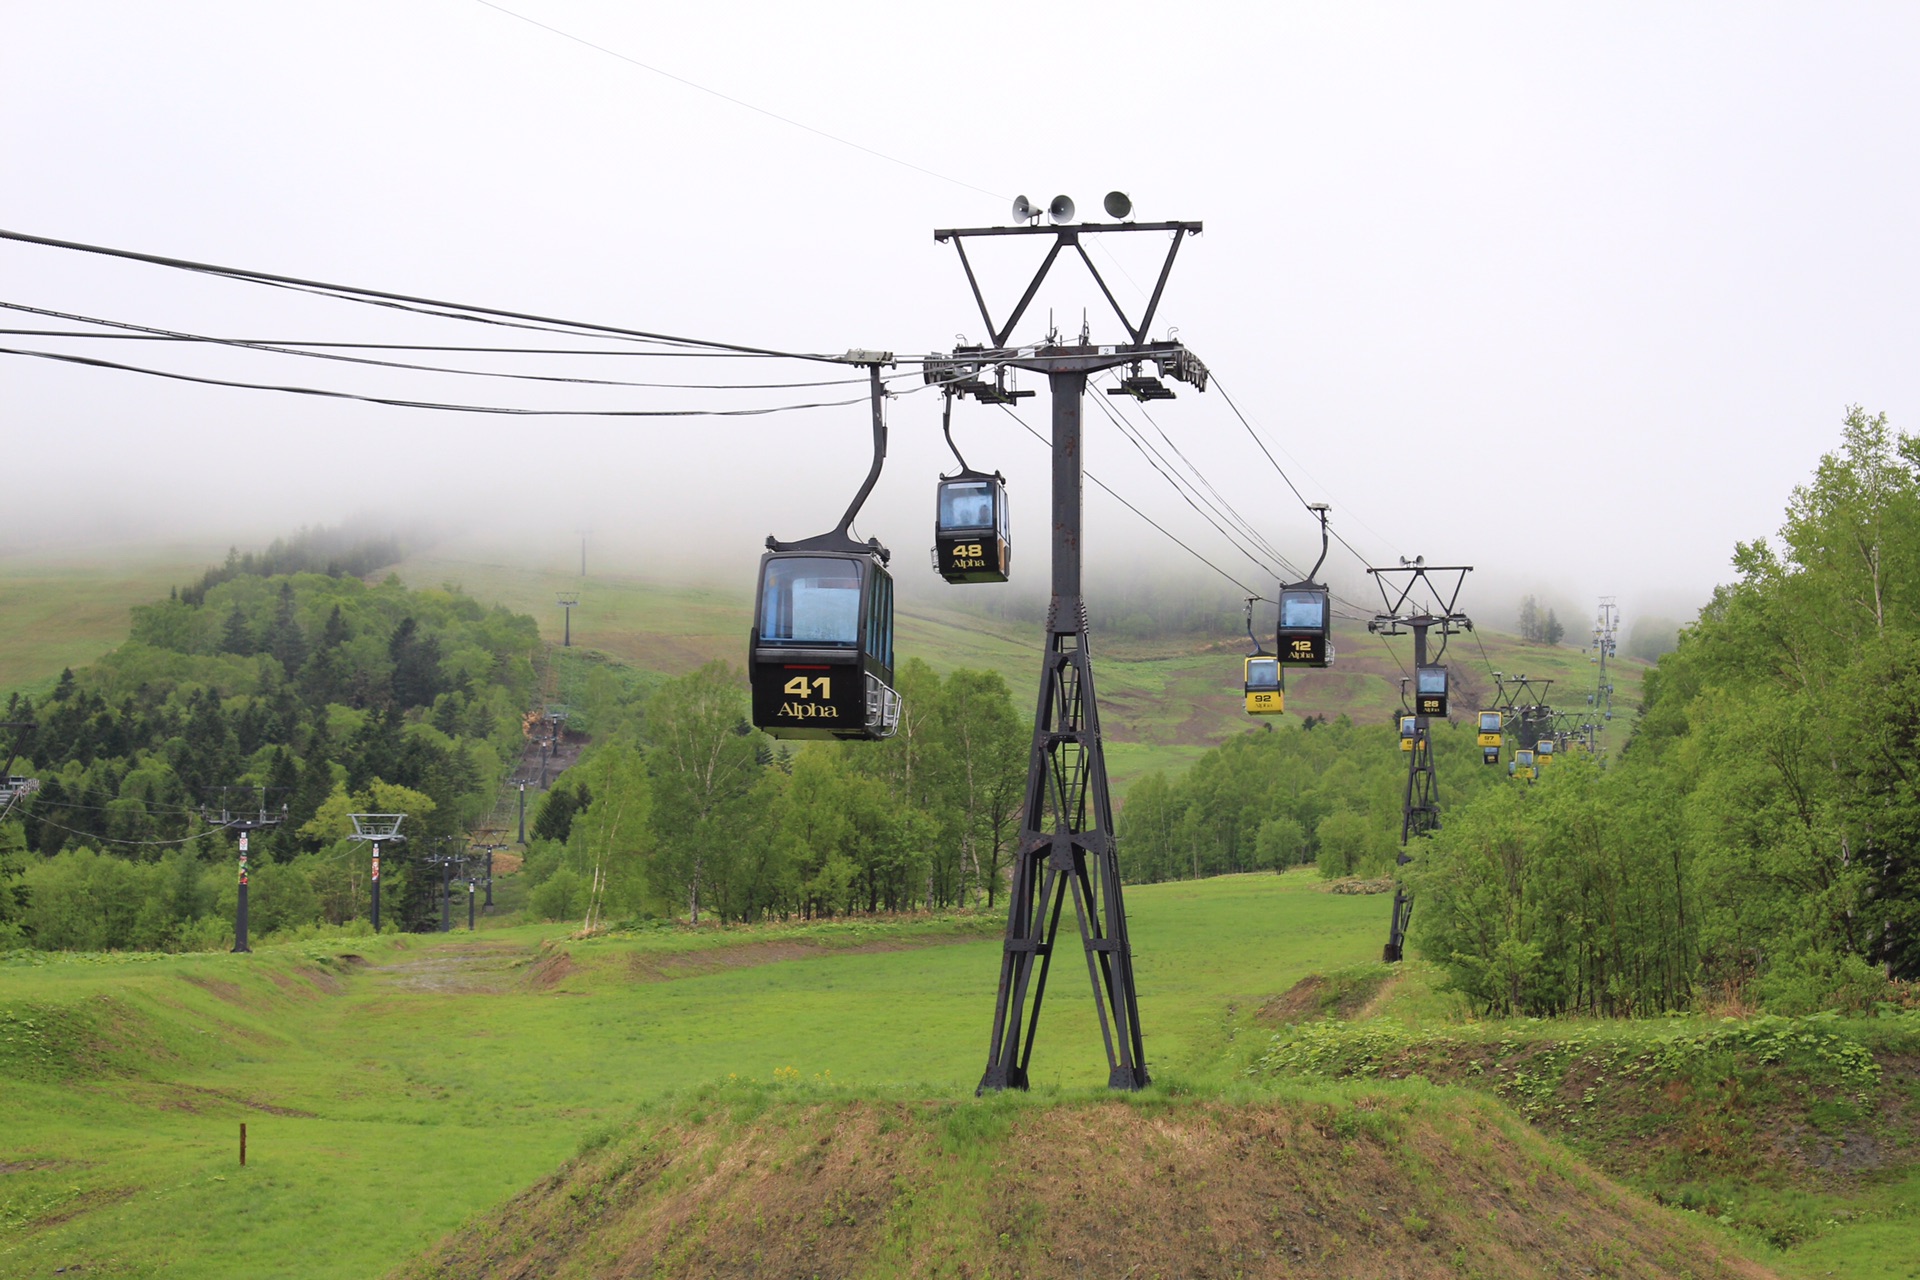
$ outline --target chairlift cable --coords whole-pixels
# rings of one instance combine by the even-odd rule
[[[728,409],[624,410],[603,409],[552,409],[466,404],[372,396],[322,388],[268,384],[191,375],[84,356],[22,348],[0,347],[0,355],[30,357],[84,366],[116,370],[205,385],[337,399],[395,407],[452,412],[520,416],[643,418],[723,417],[761,416],[792,411],[839,407],[865,403],[865,396],[833,401]]]
[[[43,334],[48,336],[90,339],[140,338],[212,345],[276,354],[411,371],[531,381],[642,388],[714,390],[785,389],[865,384],[865,377],[783,383],[739,384],[667,383],[521,373],[486,369],[471,369],[384,360],[325,351],[299,349],[298,345],[246,339],[222,338],[52,310],[0,300],[0,309],[19,311],[53,318],[134,331],[129,333],[99,334],[80,332]],[[32,330],[0,330],[4,333],[32,334]],[[610,352],[598,354],[633,354]]]
[[[1197,503],[1166,466],[1156,458],[1149,448],[1125,422],[1121,420],[1105,402],[1103,397],[1094,401],[1122,435],[1138,450],[1152,468],[1173,487],[1176,493],[1232,545],[1271,578],[1277,581],[1280,577],[1279,572],[1259,558]]]
[[[1142,404],[1137,407],[1138,411],[1185,466],[1188,472],[1206,488],[1217,504],[1214,509],[1222,511],[1241,532],[1250,539],[1255,547],[1290,573],[1294,580],[1303,580],[1307,577],[1268,540],[1225,498],[1211,481],[1186,455]]]
[[[1175,544],[1244,592],[1254,594],[1257,599],[1264,599],[1253,589],[1213,562],[1166,529],[1088,470],[1085,477]],[[1051,450],[1051,442],[1017,415],[1005,404],[997,406],[1044,446]]]
[[[272,286],[452,319],[550,331],[573,331],[582,335],[709,349],[743,355],[842,363],[840,356],[786,351],[545,316],[533,313],[449,301],[193,261],[0,229],[0,240],[134,261],[242,282]]]

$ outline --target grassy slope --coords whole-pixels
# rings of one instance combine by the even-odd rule
[[[740,664],[751,613],[749,583],[699,587],[672,584],[601,557],[589,577],[532,565],[481,544],[455,542],[418,551],[397,569],[413,586],[459,585],[475,598],[531,613],[552,642],[561,640],[562,614],[553,601],[558,590],[582,593],[572,621],[578,642],[640,667],[678,674],[717,658]],[[210,544],[20,553],[0,557],[0,693],[44,690],[64,667],[85,665],[125,639],[131,606],[152,602],[222,558],[227,548]],[[1147,642],[1094,636],[1104,734],[1116,793],[1148,770],[1184,768],[1208,747],[1251,726],[1239,702],[1242,641],[1195,635]],[[989,668],[1004,675],[1024,709],[1038,671],[1038,629],[971,611],[965,590],[901,605],[897,652],[919,657],[943,673],[959,667]],[[1411,661],[1408,641],[1395,641],[1393,652],[1363,629],[1341,624],[1336,669],[1290,676],[1287,705],[1294,713],[1386,718],[1395,713],[1402,662]],[[1451,656],[1463,715],[1477,707],[1489,687],[1488,668],[1559,679],[1562,706],[1582,706],[1594,672],[1577,649],[1546,649],[1487,632],[1484,655],[1472,636],[1457,637]],[[1622,662],[1617,680],[1616,743],[1623,742],[1643,664]]]
[[[563,615],[553,602],[557,591],[579,591],[581,602],[572,613],[574,641],[638,666],[678,673],[715,659],[742,664],[751,614],[751,583],[696,588],[671,585],[602,557],[587,579],[564,569],[533,567],[502,551],[451,543],[416,553],[397,569],[413,587],[455,583],[476,597],[535,615],[549,640],[560,641]],[[1103,730],[1116,792],[1149,770],[1183,768],[1204,749],[1252,726],[1240,707],[1242,640],[1188,634],[1150,642],[1095,635],[1093,639]],[[897,608],[897,654],[920,658],[943,673],[959,667],[995,669],[1006,678],[1022,708],[1029,704],[1039,665],[1039,628],[998,619],[968,608],[966,590],[958,589],[927,601],[903,600]],[[1289,676],[1287,698],[1290,713],[1386,719],[1397,713],[1402,663],[1411,663],[1411,641],[1386,642],[1344,622],[1336,631],[1336,667]],[[1580,650],[1526,645],[1506,635],[1456,636],[1448,657],[1455,675],[1457,715],[1470,715],[1491,692],[1489,669],[1558,681],[1549,691],[1566,707],[1584,707],[1596,673]],[[1645,664],[1622,661],[1618,670],[1613,745],[1624,741]]]
[[[0,554],[0,698],[13,691],[36,692],[51,685],[63,668],[84,666],[127,639],[132,606],[166,598],[170,587],[193,581],[226,554],[225,545],[112,545],[81,550],[41,550]]]
[[[210,955],[125,963],[0,964],[0,1078],[8,1082],[0,1167],[27,1166],[0,1176],[0,1275],[82,1264],[118,1275],[154,1275],[189,1262],[195,1276],[364,1276],[381,1271],[557,1165],[593,1129],[666,1092],[735,1074],[767,1079],[780,1067],[868,1088],[908,1086],[942,1098],[968,1095],[982,1067],[999,953],[992,922],[946,928],[945,944],[888,950],[923,941],[886,926],[834,926],[814,935],[865,949],[822,955],[763,933],[709,935],[697,941],[759,946],[726,965],[672,961],[689,943],[674,931],[572,945],[529,967],[548,928],[364,945],[372,966],[335,979],[298,948],[241,957]],[[1355,962],[1378,948],[1379,902],[1314,893],[1308,879],[1267,879],[1143,888],[1130,893],[1150,1053],[1157,1070],[1175,1077],[1218,1059],[1226,1007],[1284,987],[1329,956]],[[1055,973],[1034,1072],[1041,1085],[1098,1089],[1106,1075],[1083,971],[1067,964]],[[250,1124],[251,1163],[234,1167],[238,1122]]]
[[[477,1228],[539,1211],[540,1196],[504,1219],[490,1207],[551,1172],[591,1134],[622,1134],[638,1106],[646,1131],[679,1135],[709,1106],[753,1149],[786,1150],[795,1132],[851,1107],[852,1125],[905,1124],[903,1176],[963,1157],[964,1176],[924,1187],[930,1204],[976,1202],[1010,1151],[1003,1138],[1037,1125],[1058,1139],[1104,1124],[1117,1144],[1138,1125],[1175,1168],[1249,1195],[1252,1176],[1274,1221],[1253,1234],[1223,1217],[1195,1238],[1198,1259],[1279,1247],[1361,1265],[1384,1240],[1436,1273],[1459,1256],[1486,1275],[1521,1274],[1499,1260],[1515,1247],[1575,1266],[1606,1263],[1601,1240],[1641,1260],[1681,1247],[1702,1275],[1727,1238],[1700,1236],[1548,1149],[1495,1107],[1425,1085],[1248,1085],[1240,1070],[1266,1041],[1256,1010],[1312,971],[1359,964],[1377,952],[1385,899],[1320,893],[1310,872],[1141,887],[1128,891],[1154,1088],[1138,1108],[1113,1111],[1083,968],[1066,958],[1054,974],[1035,1062],[1036,1099],[1076,1109],[1065,1119],[969,1097],[982,1065],[999,952],[991,918],[690,932],[670,929],[578,942],[536,926],[358,944],[368,964],[340,962],[316,944],[231,956],[0,964],[0,1063],[9,1120],[0,1139],[0,1274],[33,1274],[71,1265],[123,1276],[362,1276],[380,1273],[445,1235],[456,1252]],[[1059,1275],[1032,1229],[1033,1207],[997,1226],[969,1257]],[[923,1248],[943,1218],[931,1209],[886,1221],[877,1275]],[[1091,1186],[1107,1168],[1091,1150],[1061,1154],[1061,1185]],[[1125,1172],[1143,1211],[1174,1212],[1184,1200],[1157,1198],[1158,1175],[1144,1166]],[[1262,1133],[1293,1137],[1292,1153],[1272,1169],[1247,1154]],[[1403,1010],[1444,1019],[1451,1006],[1431,993]],[[1013,1171],[1029,1205],[1047,1203],[1024,1165]],[[1323,1195],[1325,1222],[1300,1220],[1298,1200]],[[251,1163],[235,1167],[238,1122],[250,1125]],[[751,1111],[791,1103],[799,1112],[758,1125]],[[611,1165],[595,1157],[567,1176],[603,1179]],[[724,1179],[711,1185],[724,1201],[750,1185]],[[729,1075],[794,1089],[727,1084]]]

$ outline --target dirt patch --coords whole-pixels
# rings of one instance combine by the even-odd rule
[[[317,1113],[278,1105],[247,1097],[231,1091],[181,1084],[159,1084],[128,1091],[142,1096],[147,1103],[157,1109],[198,1115],[221,1106],[238,1107],[265,1114],[290,1118],[316,1118]]]
[[[224,980],[189,974],[184,976],[185,981],[205,991],[226,1003],[251,1012],[263,1012],[263,1002],[247,993],[236,984]]]
[[[685,952],[659,953],[632,952],[628,955],[625,966],[626,977],[637,982],[667,981],[754,966],[823,957],[897,952],[981,941],[982,935],[959,934],[920,938],[884,939],[848,946],[830,946],[812,942],[785,940],[751,943]]]
[[[53,1211],[32,1221],[23,1229],[30,1234],[69,1222],[91,1212],[132,1198],[136,1193],[133,1188],[119,1189],[102,1189],[88,1192],[62,1203]]]
[[[346,986],[340,978],[317,967],[301,967],[289,972],[267,969],[266,974],[282,992],[296,999],[309,1001],[341,993]]]
[[[528,974],[528,984],[537,990],[549,990],[576,972],[579,967],[574,963],[570,954],[563,950],[555,950],[534,963]]]
[[[0,1160],[0,1176],[29,1172],[49,1170],[68,1166],[70,1162],[51,1160],[26,1160],[8,1162]]]
[[[1353,877],[1342,877],[1323,882],[1318,888],[1322,892],[1346,895],[1369,895],[1390,893],[1394,891],[1394,880],[1390,877],[1368,879]]]
[[[1077,1280],[1086,1276],[1450,1278],[1474,1274],[1522,1279],[1588,1275],[1660,1279],[1677,1274],[1761,1280],[1772,1273],[1732,1253],[1694,1224],[1626,1191],[1481,1105],[1418,1106],[1388,1097],[1349,1102],[1137,1105],[1120,1101],[998,1108],[991,1103],[848,1102],[705,1107],[676,1121],[650,1123],[578,1160],[490,1217],[486,1230],[461,1229],[398,1275],[490,1280],[566,1273],[600,1278],[899,1275]]]
[[[462,994],[493,994],[512,989],[510,971],[520,964],[524,953],[517,947],[493,944],[465,944],[439,947],[417,958],[375,968],[375,972],[388,976],[392,984],[406,989]]]
[[[1254,1014],[1256,1021],[1274,1024],[1302,1022],[1318,1018],[1353,1019],[1378,1000],[1391,982],[1389,973],[1363,973],[1353,975],[1343,974],[1330,978],[1316,974],[1304,978],[1287,991],[1264,1002]]]

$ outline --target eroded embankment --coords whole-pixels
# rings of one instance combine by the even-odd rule
[[[809,1097],[743,1086],[651,1113],[401,1270],[401,1277],[902,1276],[948,1277],[1217,1276],[1334,1277],[1769,1276],[1690,1222],[1631,1193],[1541,1139],[1493,1103],[1450,1091],[1320,1091],[1240,1103],[1179,1099],[923,1101]]]

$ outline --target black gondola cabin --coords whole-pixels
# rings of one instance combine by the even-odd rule
[[[1275,656],[1262,654],[1246,657],[1244,675],[1245,711],[1252,715],[1281,714],[1284,709],[1284,695],[1280,678],[1279,660]]]
[[[1447,713],[1448,671],[1444,665],[1428,664],[1416,667],[1415,690],[1415,707],[1418,715],[1446,717]]]
[[[954,478],[941,477],[937,492],[934,561],[937,572],[950,584],[1007,582],[1010,564],[1009,512],[1004,480],[1000,475],[965,471]]]
[[[1282,587],[1279,593],[1279,618],[1276,647],[1281,661],[1286,665],[1325,668],[1333,663],[1334,653],[1330,638],[1330,595],[1328,589],[1309,583]]]
[[[763,555],[749,661],[754,725],[775,737],[805,739],[880,739],[891,735],[898,722],[900,700],[893,688],[893,586],[891,576],[873,552],[773,551]]]

